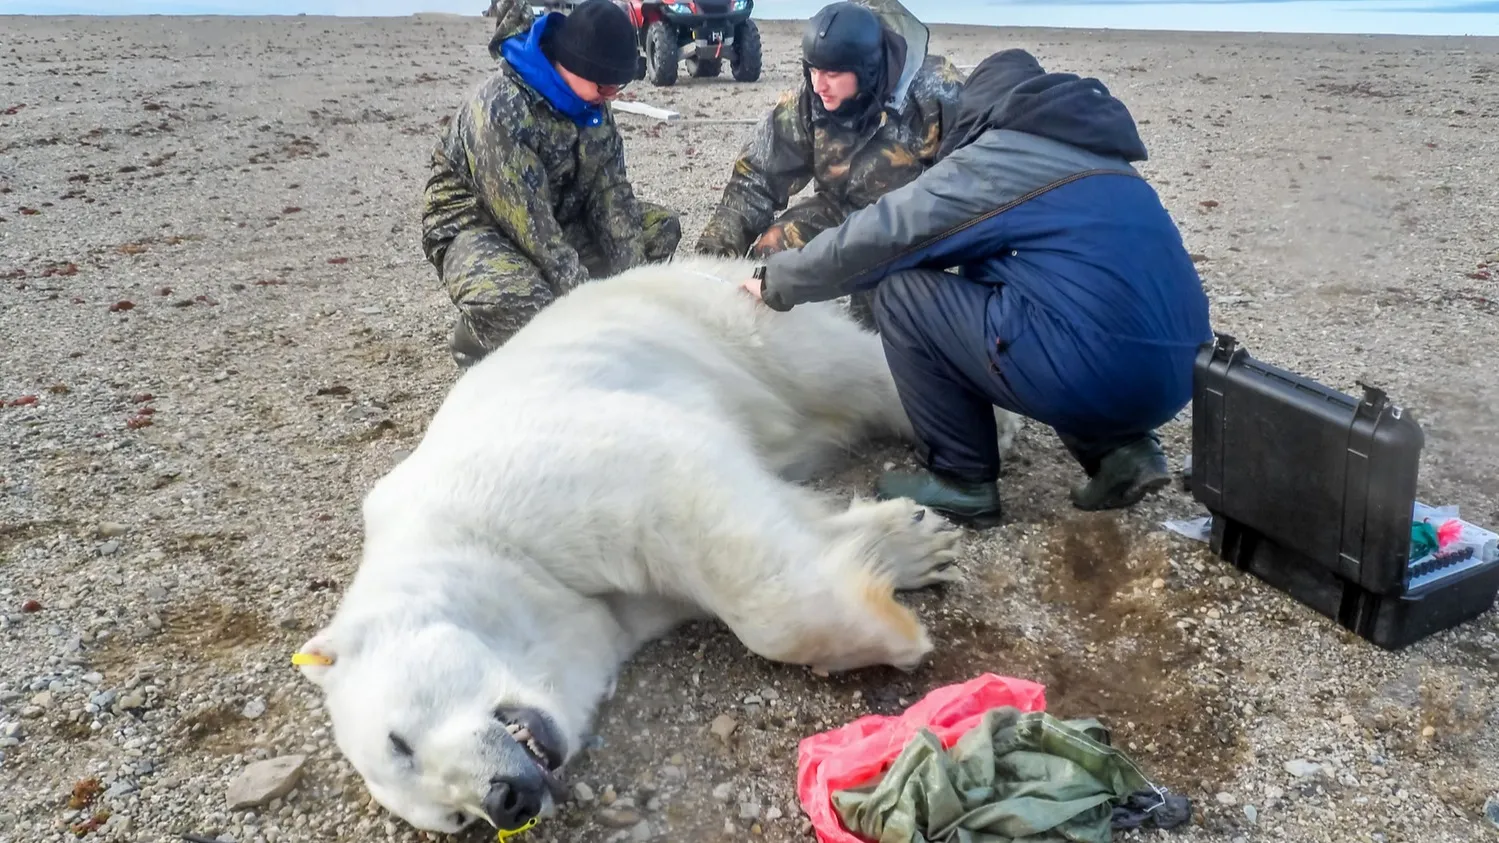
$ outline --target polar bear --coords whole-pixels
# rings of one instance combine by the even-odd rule
[[[837,303],[814,304],[777,314],[737,288],[755,264],[743,259],[692,257],[638,268],[581,286],[555,301],[505,344],[457,379],[414,451],[375,484],[363,501],[362,561],[333,618],[293,658],[322,692],[338,746],[380,804],[419,830],[452,833],[478,821],[509,830],[549,814],[564,794],[557,771],[580,750],[599,704],[612,694],[617,670],[640,646],[688,619],[717,618],[763,658],[835,672],[881,664],[912,670],[933,647],[923,624],[894,594],[951,579],[958,531],[906,500],[844,504],[791,479],[808,476],[824,457],[864,436],[912,437],[877,336],[860,328]],[[1019,420],[999,411],[1002,450],[1009,450]]]

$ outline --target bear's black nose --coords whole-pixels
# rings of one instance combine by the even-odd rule
[[[537,775],[512,777],[497,777],[491,780],[490,787],[481,805],[496,828],[507,830],[517,829],[538,815],[541,809],[545,785]]]

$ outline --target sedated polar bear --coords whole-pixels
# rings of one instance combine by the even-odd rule
[[[736,286],[754,267],[745,260],[694,257],[640,268],[581,286],[558,300],[455,383],[415,450],[377,483],[363,501],[364,543],[361,564],[332,621],[302,646],[295,661],[323,693],[338,745],[380,804],[418,829],[452,833],[478,820],[510,830],[551,812],[564,794],[555,772],[579,750],[599,704],[613,693],[616,672],[638,647],[689,619],[717,617],[760,657],[836,672],[881,664],[913,669],[933,647],[922,624],[893,594],[949,579],[957,531],[906,500],[844,504],[797,483],[826,455],[864,435],[911,437],[878,337],[863,330],[832,302],[777,313],[757,304]],[[1020,421],[1000,410],[1001,448],[1007,451]]]

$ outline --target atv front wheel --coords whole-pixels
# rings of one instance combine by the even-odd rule
[[[647,33],[647,42],[651,82],[657,87],[672,86],[677,81],[680,50],[675,29],[660,20],[650,24]]]
[[[733,53],[730,62],[734,80],[742,82],[753,82],[758,80],[761,74],[762,60],[761,36],[753,19],[746,19],[737,28],[734,36]]]

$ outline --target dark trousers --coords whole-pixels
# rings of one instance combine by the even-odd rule
[[[936,270],[915,269],[892,274],[877,285],[872,308],[901,400],[912,422],[924,461],[932,471],[970,482],[992,482],[999,476],[1000,462],[993,408],[997,406],[1053,427],[1066,448],[1090,477],[1097,471],[1101,458],[1124,444],[1152,434],[1152,425],[1113,424],[1084,430],[1070,417],[1069,404],[1077,403],[1056,379],[1034,379],[1023,387],[1011,380],[1016,371],[1045,371],[1060,365],[1035,341],[1012,352],[1029,356],[1007,374],[1006,351],[998,351],[989,341],[987,328],[1000,288]],[[1012,324],[1001,329],[1029,335],[1026,327]],[[1013,322],[1027,318],[1020,314],[1005,320]]]

